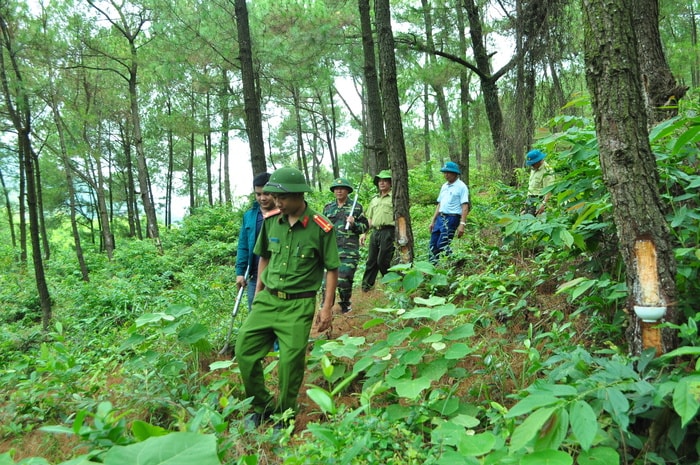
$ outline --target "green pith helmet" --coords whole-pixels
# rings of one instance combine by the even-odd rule
[[[347,179],[343,178],[336,178],[330,186],[330,191],[333,192],[335,188],[342,187],[349,189],[349,193],[352,193],[354,189]]]
[[[269,180],[265,185],[263,189],[264,192],[283,194],[286,193],[297,193],[310,192],[311,190],[306,181],[302,172],[295,168],[289,167],[283,167],[273,172]]]
[[[376,184],[378,183],[380,179],[387,179],[391,181],[392,176],[391,175],[391,171],[387,169],[380,171],[374,178],[374,183]]]

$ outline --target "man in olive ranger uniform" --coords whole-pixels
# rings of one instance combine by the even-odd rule
[[[304,198],[304,193],[311,191],[301,171],[294,168],[280,168],[273,173],[263,190],[272,194],[279,212],[265,217],[253,252],[259,256],[257,285],[252,310],[240,328],[235,353],[247,397],[252,397],[254,412],[248,419],[249,424],[257,426],[271,414],[297,410],[297,398],[304,375],[306,350],[316,307],[316,297],[326,268],[326,287],[329,294],[334,295],[336,291],[339,261],[335,231],[330,221],[309,207]],[[262,362],[275,338],[279,341],[278,386],[279,394],[276,402],[266,387]],[[332,299],[328,299],[316,318],[316,330],[323,332],[330,328]]]
[[[349,196],[354,190],[346,178],[336,178],[329,188],[335,197],[335,201],[326,204],[322,212],[335,226],[340,263],[338,281],[337,285],[341,312],[346,313],[351,312],[351,297],[354,278],[360,255],[359,250],[359,236],[368,230],[368,220],[364,217],[362,205],[349,200]],[[327,297],[324,284],[324,302]]]

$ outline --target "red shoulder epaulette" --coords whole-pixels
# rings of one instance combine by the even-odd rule
[[[280,209],[277,208],[264,213],[263,218],[266,219],[270,217],[274,216],[280,213],[281,212]]]
[[[333,228],[333,224],[324,217],[316,213],[313,217],[314,222],[321,227],[321,229],[325,232],[330,232]]]

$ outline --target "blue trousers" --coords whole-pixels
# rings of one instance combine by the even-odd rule
[[[430,260],[433,264],[437,262],[440,254],[448,255],[451,254],[450,244],[459,225],[461,217],[458,215],[455,216],[439,215],[431,233],[430,244]]]

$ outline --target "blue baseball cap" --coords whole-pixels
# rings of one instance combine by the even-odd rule
[[[526,164],[527,166],[531,166],[545,159],[545,154],[541,151],[536,149],[528,152],[526,156]]]
[[[461,175],[461,171],[457,163],[448,160],[440,170],[442,172],[449,172],[459,174]]]

